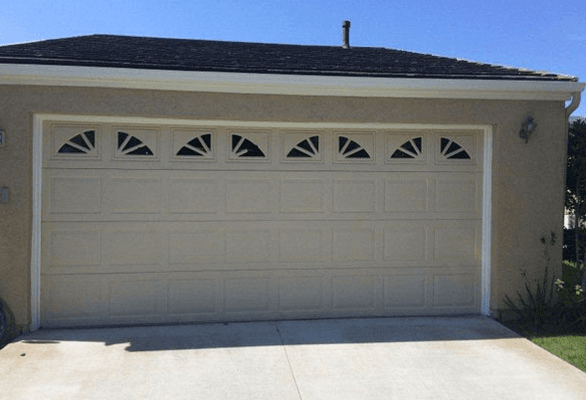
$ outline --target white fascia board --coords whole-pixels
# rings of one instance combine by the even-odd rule
[[[399,78],[381,78],[238,73],[153,70],[66,66],[7,64],[0,64],[0,85],[35,85],[114,88],[236,93],[325,96],[425,98],[482,99],[507,100],[570,100],[573,93],[584,91],[585,84],[580,82],[550,81],[490,80]]]

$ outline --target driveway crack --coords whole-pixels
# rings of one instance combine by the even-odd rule
[[[286,346],[284,343],[283,338],[281,333],[277,321],[275,324],[276,331],[278,332],[282,347],[290,370],[298,393],[299,399],[302,400],[302,398],[295,374],[292,367],[287,351]]]

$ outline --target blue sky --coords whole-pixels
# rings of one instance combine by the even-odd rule
[[[191,0],[76,0],[64,1],[2,0],[0,7],[0,45],[53,38],[100,33],[163,37],[319,45],[340,45],[342,38],[342,20],[351,20],[351,45],[393,48],[528,69],[577,76],[586,82],[586,2],[582,0],[531,0],[437,1],[425,0],[395,1],[347,0],[250,0],[246,1],[226,0],[205,1]],[[586,94],[574,115],[586,115]]]

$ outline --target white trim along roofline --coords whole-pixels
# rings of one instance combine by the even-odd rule
[[[560,81],[493,79],[456,79],[356,77],[271,74],[156,70],[46,65],[10,64],[0,64],[0,85],[33,85],[143,89],[211,92],[293,95],[376,97],[429,98],[512,100],[547,100],[564,101],[572,99],[572,94],[584,90],[585,84],[580,82]]]

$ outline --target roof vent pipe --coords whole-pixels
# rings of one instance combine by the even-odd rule
[[[348,20],[344,21],[342,26],[343,28],[343,48],[347,49],[350,48],[349,37],[350,25],[351,25],[350,21],[346,21]]]

